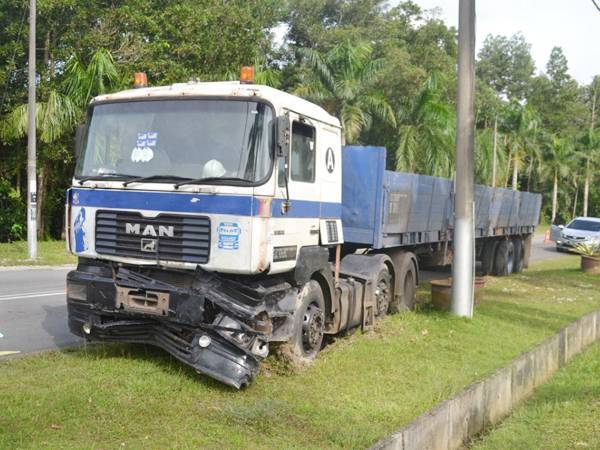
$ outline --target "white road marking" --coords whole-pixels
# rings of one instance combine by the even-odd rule
[[[36,298],[53,296],[60,295],[66,295],[65,291],[59,291],[55,292],[37,292],[29,293],[14,295],[13,294],[7,295],[0,295],[0,301],[4,301],[21,299],[28,298]]]
[[[0,351],[0,357],[5,356],[17,354],[22,353],[19,351]]]

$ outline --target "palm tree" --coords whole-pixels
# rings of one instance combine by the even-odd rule
[[[362,132],[370,129],[374,117],[395,126],[395,119],[392,108],[386,99],[375,87],[383,67],[383,59],[373,59],[373,48],[369,43],[344,41],[323,54],[311,49],[299,49],[303,61],[303,71],[301,75],[301,82],[294,90],[294,94],[304,97],[321,105],[331,114],[340,118],[346,142],[351,143],[357,142]]]
[[[417,96],[413,99],[408,101],[398,113],[397,121],[398,125],[397,170],[426,173],[432,175],[451,176],[453,169],[454,118],[453,109],[441,100],[440,79],[439,75],[434,73],[426,80]]]
[[[544,168],[546,172],[552,179],[553,186],[552,197],[552,206],[551,223],[555,222],[558,206],[558,193],[559,181],[569,175],[571,171],[571,165],[573,158],[573,146],[571,140],[554,136],[547,147]]]
[[[504,170],[502,170],[506,163],[507,156],[501,145],[496,145],[496,152],[494,152],[494,128],[485,128],[477,131],[476,137],[475,160],[476,176],[478,181],[484,184],[488,184],[495,187],[496,181],[504,176]]]
[[[586,149],[584,157],[585,161],[585,173],[583,199],[583,215],[587,217],[588,213],[589,199],[589,194],[590,186],[593,181],[595,171],[594,170],[595,163],[600,162],[600,131],[595,130],[592,126],[582,140]]]
[[[116,87],[120,81],[116,67],[110,53],[103,49],[99,49],[92,56],[88,65],[84,65],[78,57],[74,57],[67,63],[62,81],[56,89],[50,89],[45,101],[36,102],[36,122],[39,139],[44,143],[48,144],[54,142],[68,132],[72,132],[74,125],[81,120],[87,105],[92,97],[106,92]],[[4,119],[0,124],[0,136],[7,141],[18,139],[26,135],[28,128],[28,105],[24,103],[14,108]]]
[[[519,171],[526,159],[531,159],[536,157],[537,136],[538,118],[534,110],[528,106],[524,106],[515,101],[511,106],[507,119],[508,133],[508,144],[513,166],[512,181],[512,189],[517,191]]]
[[[59,140],[67,134],[72,133],[75,125],[83,120],[87,105],[92,97],[117,88],[123,81],[119,76],[111,54],[103,49],[99,49],[92,55],[88,64],[83,64],[78,57],[73,57],[67,62],[61,81],[53,88],[40,91],[47,92],[45,100],[36,102],[36,123],[39,140],[48,148],[55,147]],[[28,104],[21,104],[14,108],[0,123],[0,137],[8,142],[22,138],[26,135],[28,128]],[[43,239],[44,223],[44,217],[42,213],[45,201],[47,188],[47,169],[46,164],[38,164],[38,199],[37,203],[38,225],[38,236]]]

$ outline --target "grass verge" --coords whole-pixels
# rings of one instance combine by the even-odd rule
[[[28,259],[28,248],[26,240],[9,243],[0,243],[0,266],[16,266],[45,265],[76,264],[76,257],[67,252],[65,241],[38,241],[38,258],[35,260]]]
[[[146,346],[116,345],[94,346],[78,351],[55,352],[3,362],[0,366],[0,448],[88,448],[141,447],[310,448],[365,448],[471,383],[484,377],[587,312],[600,308],[600,278],[584,274],[577,269],[579,258],[571,256],[538,264],[522,275],[490,279],[483,302],[476,310],[474,320],[468,320],[429,310],[391,316],[380,322],[375,332],[338,339],[326,348],[313,366],[299,373],[288,373],[272,357],[267,360],[258,379],[245,391],[234,391],[195,373],[160,351]],[[427,287],[423,286],[418,294],[425,297]]]
[[[474,443],[471,448],[475,450],[510,449],[518,450],[582,448],[600,449],[600,344],[595,344],[563,368],[559,370],[551,380],[536,391],[532,398],[519,408],[507,419],[494,430]]]

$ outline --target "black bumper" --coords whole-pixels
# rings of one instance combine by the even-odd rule
[[[169,293],[172,300],[168,315],[164,317],[145,314],[134,314],[117,309],[115,300],[117,284],[110,272],[100,267],[93,266],[70,272],[67,277],[67,292],[74,292],[69,286],[79,285],[79,292],[85,291],[85,298],[74,298],[67,294],[68,322],[71,332],[92,341],[109,341],[152,344],[165,350],[179,360],[199,371],[238,389],[247,385],[257,375],[261,359],[252,353],[249,347],[237,343],[220,328],[204,321],[205,298],[190,291],[173,287]],[[158,286],[164,290],[166,285]]]

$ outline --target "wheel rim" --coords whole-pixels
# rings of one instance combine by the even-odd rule
[[[384,277],[378,281],[377,287],[375,292],[375,296],[377,309],[377,316],[384,316],[387,312],[389,308],[390,300],[390,296],[389,281]]]
[[[302,342],[304,353],[311,353],[319,350],[322,340],[324,332],[324,314],[317,304],[311,303],[307,308],[303,316],[302,333]]]

